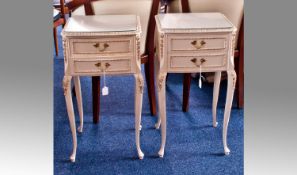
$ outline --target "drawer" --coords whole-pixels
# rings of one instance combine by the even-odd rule
[[[133,52],[132,51],[132,38],[111,38],[93,39],[89,39],[85,38],[87,39],[73,39],[71,42],[71,50],[73,55],[77,55],[84,54],[82,55],[89,54],[103,55],[106,54],[113,54],[120,53],[120,54]]]
[[[208,55],[206,56],[171,56],[169,62],[169,69],[175,70],[178,69],[183,70],[192,69],[190,70],[197,69],[198,72],[199,70],[200,65],[202,66],[202,70],[216,68],[214,69],[222,68],[222,69],[226,67],[227,63],[227,56],[225,55]]]
[[[78,61],[74,60],[74,72],[77,73],[103,73],[105,69],[106,74],[107,73],[118,73],[116,72],[123,73],[130,73],[131,71],[131,59],[111,59],[107,60],[98,60],[88,61],[80,60]]]
[[[170,50],[173,51],[191,51],[210,50],[221,50],[225,49],[227,45],[227,42],[226,38],[222,37],[205,37],[201,36],[197,37],[198,36],[194,36],[188,37],[190,36],[184,37],[186,36],[182,37],[172,37],[169,41]]]

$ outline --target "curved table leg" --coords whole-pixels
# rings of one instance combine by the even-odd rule
[[[160,149],[158,153],[159,157],[161,157],[161,159],[164,155],[164,152],[166,140],[166,96],[165,92],[166,88],[165,86],[166,82],[165,80],[166,80],[167,73],[159,73],[158,78],[158,94],[159,112],[159,120],[157,124],[161,122],[161,144]]]
[[[143,77],[141,73],[134,75],[135,79],[135,132],[136,146],[139,159],[143,159],[144,158],[144,154],[141,150],[140,145],[140,139],[141,121],[142,103],[143,98],[143,94],[144,82]]]
[[[75,91],[77,102],[79,114],[80,120],[80,125],[77,130],[81,133],[83,130],[83,106],[82,99],[81,90],[81,86],[79,76],[74,76],[74,81]]]
[[[69,120],[70,124],[70,126],[72,134],[73,144],[73,149],[72,153],[70,157],[71,162],[75,162],[76,155],[77,143],[76,131],[75,120],[73,106],[72,98],[71,93],[71,81],[72,77],[70,76],[64,76],[63,83],[64,92],[66,103],[68,115]]]
[[[228,125],[230,117],[230,112],[231,110],[234,93],[235,86],[236,82],[236,74],[234,70],[229,70],[231,71],[227,71],[228,75],[228,82],[227,93],[225,109],[224,115],[223,132],[223,143],[225,155],[229,155],[230,151],[227,145],[227,133]]]
[[[216,119],[217,119],[217,106],[219,94],[220,86],[221,76],[221,72],[219,71],[220,72],[215,72],[214,82],[213,95],[213,102],[212,109],[213,123],[213,127],[217,127],[218,123]]]

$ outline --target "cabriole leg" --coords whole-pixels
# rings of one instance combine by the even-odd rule
[[[72,77],[70,76],[64,76],[63,83],[64,92],[66,103],[68,115],[69,120],[70,124],[70,126],[72,134],[73,144],[73,149],[72,153],[70,157],[71,162],[75,162],[76,155],[77,143],[76,131],[75,120],[73,106],[72,98],[71,93],[71,81]]]
[[[230,117],[230,112],[232,107],[232,103],[233,99],[235,86],[236,82],[236,74],[234,70],[230,70],[232,71],[227,71],[228,75],[228,82],[227,93],[225,109],[224,115],[223,132],[223,143],[225,155],[229,155],[230,151],[227,145],[227,133],[228,125]]]
[[[82,99],[81,90],[81,86],[79,76],[75,76],[74,79],[75,90],[77,102],[79,114],[80,120],[80,125],[77,130],[81,133],[83,130],[83,106]]]
[[[212,109],[213,123],[213,127],[217,127],[218,124],[217,119],[217,106],[219,94],[220,86],[221,76],[221,72],[219,71],[220,72],[215,72],[214,82],[213,95],[213,102]]]
[[[144,82],[142,74],[136,74],[135,76],[134,74],[135,80],[135,135],[137,151],[139,159],[143,159],[144,155],[142,151],[141,152],[140,143],[140,139],[141,121],[142,103],[143,98],[143,94]]]
[[[161,159],[164,155],[164,152],[166,140],[166,97],[165,93],[166,87],[165,88],[166,80],[167,73],[162,73],[158,75],[158,94],[159,116],[159,120],[157,124],[161,121],[161,144],[160,149],[158,153],[159,157],[161,157]]]

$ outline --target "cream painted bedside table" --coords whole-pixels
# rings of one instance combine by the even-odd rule
[[[158,130],[161,124],[161,137],[162,135],[161,147],[159,151],[159,156],[163,158],[166,139],[166,106],[165,83],[167,72],[172,73],[182,73],[205,72],[215,72],[215,77],[213,101],[213,126],[217,127],[216,116],[216,112],[219,90],[221,74],[222,71],[227,71],[228,77],[228,84],[223,127],[223,141],[224,151],[227,156],[230,152],[227,145],[227,131],[236,79],[236,74],[234,70],[234,45],[236,30],[237,30],[225,16],[219,13],[189,13],[185,14],[179,13],[174,14],[160,14],[155,17],[158,31],[157,47],[158,59],[156,66],[159,108],[159,119],[155,126]]]
[[[64,92],[73,140],[73,151],[70,157],[71,162],[75,162],[77,145],[75,119],[73,109],[73,104],[71,94],[71,80],[73,76],[77,98],[77,102],[80,118],[80,125],[77,130],[82,133],[83,127],[83,112],[81,90],[79,76],[89,76],[116,75],[133,74],[135,78],[135,125],[136,145],[139,158],[142,159],[144,155],[141,150],[140,143],[141,116],[144,81],[141,72],[140,47],[140,40],[141,30],[139,17],[132,15],[97,15],[95,16],[73,16],[68,21],[62,32],[64,51],[64,57],[65,73],[63,81]]]

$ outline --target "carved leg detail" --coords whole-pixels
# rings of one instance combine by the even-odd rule
[[[74,79],[74,83],[76,96],[78,108],[80,120],[80,126],[78,128],[78,132],[80,132],[80,134],[83,130],[83,106],[82,99],[81,90],[81,86],[79,76],[75,76]]]
[[[227,145],[227,133],[228,125],[230,117],[230,112],[232,107],[232,103],[233,99],[235,86],[236,82],[236,74],[234,70],[232,70],[227,72],[228,74],[228,82],[227,93],[225,109],[224,115],[223,132],[223,143],[225,155],[229,155],[230,151]]]
[[[135,135],[137,151],[139,159],[143,159],[144,155],[142,151],[141,152],[140,143],[140,139],[141,121],[142,103],[143,98],[143,94],[144,82],[143,78],[141,74],[136,74],[135,76],[134,74],[135,80]]]
[[[160,123],[161,123],[161,144],[160,149],[158,153],[159,157],[163,158],[164,154],[166,139],[166,97],[165,92],[166,88],[165,85],[166,73],[160,73],[158,77],[158,92],[159,110],[159,120],[157,124]]]
[[[213,95],[213,102],[212,109],[213,123],[213,127],[217,127],[218,123],[216,119],[217,119],[216,114],[217,116],[217,106],[219,94],[220,86],[221,76],[221,72],[215,72],[214,82]]]
[[[66,103],[68,115],[69,120],[70,124],[71,131],[72,133],[73,145],[73,149],[72,153],[70,157],[71,162],[75,162],[76,154],[77,144],[76,131],[75,120],[73,108],[73,105],[71,93],[71,76],[64,76],[63,83],[64,92]]]

